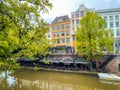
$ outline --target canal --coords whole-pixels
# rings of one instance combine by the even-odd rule
[[[1,71],[0,74],[0,90],[120,90],[120,86],[119,82],[115,82],[105,81],[100,80],[97,76],[86,75],[80,74],[67,73],[44,71],[38,71],[27,69],[21,69],[14,72],[15,73],[10,73],[7,71]]]

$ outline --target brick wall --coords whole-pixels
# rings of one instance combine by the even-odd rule
[[[118,57],[118,63],[117,65],[117,61],[116,57],[107,64],[105,68],[109,69],[110,71],[111,72],[119,75],[120,76],[119,66],[120,62],[120,54]]]

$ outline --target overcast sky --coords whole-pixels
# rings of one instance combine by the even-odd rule
[[[43,14],[42,17],[43,17],[45,21],[49,23],[53,21],[55,17],[60,16],[62,16],[68,14],[70,17],[70,13],[78,9],[78,8],[80,4],[84,4],[87,8],[95,8],[96,10],[103,9],[118,8],[120,8],[120,0],[50,0],[50,1],[53,5],[52,11],[51,9],[49,12],[49,14]]]

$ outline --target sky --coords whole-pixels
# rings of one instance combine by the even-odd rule
[[[95,8],[95,10],[106,9],[116,8],[120,8],[120,0],[50,0],[50,2],[51,2],[53,6],[52,10],[49,11],[49,13],[45,14],[42,15],[42,18],[48,23],[52,22],[53,21],[55,17],[66,15],[69,15],[70,18],[70,13],[77,10],[78,9],[80,4],[84,4],[87,8],[91,8],[89,9]]]

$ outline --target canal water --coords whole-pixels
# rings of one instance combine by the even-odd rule
[[[36,71],[28,69],[22,69],[18,70],[13,73],[9,73],[8,71],[4,71],[0,72],[0,90],[120,90],[120,82],[116,82],[104,81],[100,80],[97,76],[86,75],[67,73],[56,72],[40,71]]]

